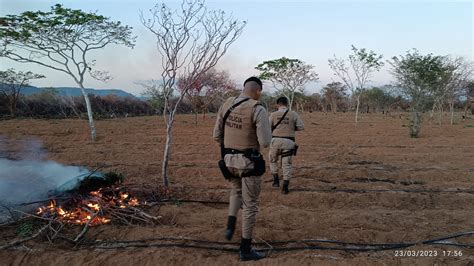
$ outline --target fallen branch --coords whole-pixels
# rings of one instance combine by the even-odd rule
[[[132,210],[134,210],[138,215],[139,213],[139,215],[152,220],[156,220],[155,221],[161,218],[161,216],[152,216],[135,207],[127,207]]]

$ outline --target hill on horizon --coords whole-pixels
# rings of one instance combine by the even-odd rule
[[[29,85],[22,88],[20,93],[24,95],[28,95],[39,94],[45,92],[50,89],[54,89],[57,94],[61,96],[82,96],[82,93],[79,87],[38,87]],[[87,88],[85,89],[88,94],[92,94],[98,96],[115,95],[121,97],[126,97],[139,98],[132,94],[124,91],[120,89],[101,89]]]

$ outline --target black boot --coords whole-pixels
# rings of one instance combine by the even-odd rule
[[[273,174],[273,182],[272,186],[275,187],[279,187],[280,183],[279,181],[279,177],[278,174]]]
[[[252,239],[248,239],[242,238],[239,253],[240,261],[258,260],[264,258],[265,254],[256,251],[252,249],[251,245]]]
[[[282,189],[282,193],[284,194],[288,194],[289,192],[289,180],[284,180]]]
[[[227,227],[225,233],[225,237],[227,240],[231,240],[235,230],[236,222],[237,218],[234,216],[228,216]]]

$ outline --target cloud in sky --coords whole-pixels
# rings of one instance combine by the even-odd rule
[[[332,73],[326,61],[335,54],[339,57],[346,57],[349,53],[352,44],[360,48],[364,47],[383,54],[385,59],[402,54],[414,47],[423,53],[450,54],[463,56],[473,60],[473,2],[425,1],[400,1],[396,2],[382,1],[338,1],[334,2],[318,1],[291,2],[287,1],[208,1],[207,6],[212,9],[221,9],[231,14],[236,18],[248,21],[243,33],[218,64],[218,68],[228,70],[234,80],[239,84],[247,77],[258,72],[253,67],[265,60],[275,59],[283,56],[300,59],[314,66],[320,78],[319,84],[311,84],[309,91],[317,90],[320,86],[337,79]],[[133,27],[138,38],[135,49],[115,46],[108,47],[95,53],[93,58],[97,60],[97,68],[108,71],[115,78],[106,84],[89,78],[85,83],[86,87],[107,88],[117,88],[139,95],[143,90],[135,81],[159,78],[161,61],[153,35],[140,22],[138,13],[142,10],[147,17],[147,10],[154,6],[155,1],[127,1],[95,0],[77,1],[68,0],[60,2],[66,7],[88,11],[97,10],[99,14],[103,14]],[[14,67],[19,70],[29,70],[46,75],[47,78],[36,81],[32,85],[41,86],[76,86],[71,78],[64,74],[48,70],[38,66],[17,63],[4,59],[0,59],[0,69]],[[17,14],[29,10],[47,10],[57,2],[46,0],[0,0],[0,17],[9,14]],[[377,85],[390,82],[389,66],[385,66],[381,72],[374,74],[372,79]],[[168,1],[171,6],[178,6],[179,1]]]

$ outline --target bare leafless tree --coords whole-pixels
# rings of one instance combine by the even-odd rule
[[[463,93],[466,98],[466,99],[464,106],[464,110],[463,115],[464,119],[468,114],[468,110],[470,110],[471,114],[474,114],[474,80],[470,80],[472,81],[469,81],[464,90],[464,93]]]
[[[455,57],[453,58],[449,58],[448,64],[451,66],[452,72],[447,83],[445,90],[446,100],[449,106],[451,115],[450,116],[450,122],[452,126],[454,123],[454,106],[455,102],[466,90],[471,80],[474,75],[474,64],[462,57]]]
[[[164,114],[166,121],[167,132],[163,158],[162,173],[163,184],[166,188],[169,184],[168,168],[171,152],[172,130],[177,108],[193,84],[207,71],[216,65],[219,60],[227,51],[229,47],[240,35],[246,22],[240,22],[227,15],[222,10],[207,10],[203,0],[184,0],[178,10],[171,10],[166,4],[158,4],[150,10],[151,18],[146,18],[142,11],[140,17],[143,25],[155,35],[157,48],[161,56],[162,67],[161,71],[162,87],[164,91],[173,91],[176,87],[179,77],[186,77],[187,82],[181,85],[181,90],[179,90],[178,100],[174,103],[170,101],[171,93],[165,95]]]

